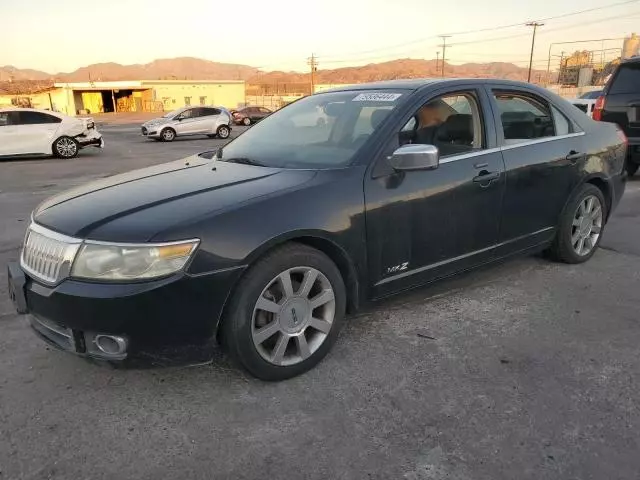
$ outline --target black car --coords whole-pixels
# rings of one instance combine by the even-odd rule
[[[629,148],[626,169],[629,175],[633,176],[640,166],[640,57],[634,57],[621,62],[607,83],[602,95],[598,98],[594,107],[593,118],[600,121],[615,123],[621,127],[628,139]]]
[[[544,89],[515,81],[475,80],[394,81],[354,86],[306,97],[284,108],[217,151],[104,179],[46,200],[33,213],[19,263],[9,264],[10,292],[20,311],[29,313],[32,328],[48,341],[71,352],[107,360],[121,360],[155,348],[219,340],[232,358],[260,379],[284,379],[307,371],[326,355],[336,339],[345,315],[371,301],[511,256],[546,250],[556,259],[570,263],[586,262],[597,250],[606,221],[624,193],[626,144],[616,125],[592,121],[566,101]],[[323,116],[325,122],[313,122],[312,115]]]
[[[236,124],[248,126],[261,120],[272,114],[273,112],[265,107],[252,106],[248,106],[241,109],[232,111],[233,120]]]

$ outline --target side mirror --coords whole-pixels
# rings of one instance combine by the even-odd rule
[[[181,116],[179,116],[174,119],[180,122],[185,118]]]
[[[396,171],[429,170],[438,168],[439,164],[439,152],[438,148],[432,145],[420,144],[408,144],[400,147],[388,158],[391,165]]]

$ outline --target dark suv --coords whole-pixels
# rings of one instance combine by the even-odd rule
[[[624,132],[628,139],[629,147],[626,168],[629,175],[635,175],[640,165],[640,55],[621,62],[604,89],[603,95],[599,97],[594,108],[593,116],[594,120],[616,123]]]

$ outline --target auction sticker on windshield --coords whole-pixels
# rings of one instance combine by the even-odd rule
[[[354,97],[352,101],[357,102],[373,101],[382,102],[393,102],[399,98],[403,94],[399,93],[363,93]]]

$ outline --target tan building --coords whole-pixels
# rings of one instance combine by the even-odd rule
[[[0,104],[20,104],[33,107],[58,111],[69,115],[114,112],[170,111],[188,105],[217,105],[229,108],[235,108],[245,104],[245,81],[171,80],[139,80],[133,81],[82,82],[55,83],[53,88],[32,94],[4,96],[0,99]]]

